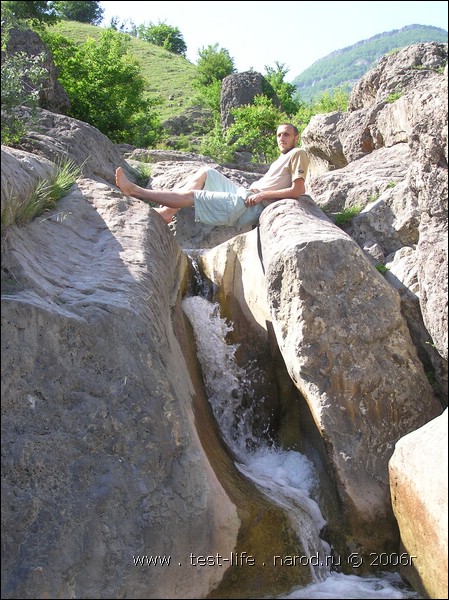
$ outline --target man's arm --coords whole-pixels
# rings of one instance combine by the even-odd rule
[[[303,178],[297,178],[289,188],[259,192],[250,196],[246,199],[245,204],[247,207],[256,205],[262,202],[262,201],[273,202],[284,199],[297,199],[305,193],[305,182]]]

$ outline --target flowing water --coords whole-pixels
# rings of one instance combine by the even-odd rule
[[[282,450],[268,440],[255,437],[252,431],[252,408],[243,408],[242,399],[251,387],[250,375],[238,366],[235,357],[237,347],[227,343],[226,339],[233,327],[221,317],[219,305],[201,296],[186,296],[183,301],[183,309],[192,325],[196,338],[198,358],[202,367],[207,395],[223,438],[235,458],[236,468],[246,477],[251,480],[270,501],[283,508],[288,515],[304,551],[304,557],[296,557],[310,568],[312,583],[305,587],[299,587],[278,598],[420,598],[420,596],[406,586],[398,574],[387,573],[368,577],[361,577],[339,573],[332,569],[333,565],[330,546],[319,536],[325,523],[319,507],[312,497],[318,482],[312,463],[299,452]],[[273,598],[268,589],[266,598]]]

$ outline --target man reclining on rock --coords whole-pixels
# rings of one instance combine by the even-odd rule
[[[180,208],[195,206],[195,221],[210,225],[246,226],[256,224],[263,209],[270,203],[287,198],[297,199],[305,193],[305,181],[309,162],[305,151],[296,147],[299,139],[299,132],[295,126],[287,123],[278,126],[276,136],[279,149],[281,153],[278,159],[272,163],[266,174],[247,189],[238,185],[214,169],[207,167],[201,168],[178,189],[170,190],[149,190],[131,182],[120,167],[116,169],[116,184],[124,194],[163,206],[155,209],[168,224]]]

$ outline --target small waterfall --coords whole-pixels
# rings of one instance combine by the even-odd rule
[[[318,506],[309,495],[317,482],[312,465],[305,456],[293,451],[284,451],[264,440],[255,438],[252,431],[252,408],[242,408],[242,398],[250,382],[244,370],[238,366],[235,358],[236,346],[227,344],[226,337],[233,329],[220,315],[219,305],[199,296],[187,296],[183,301],[183,309],[194,329],[199,360],[202,366],[207,395],[224,440],[235,457],[237,468],[261,490],[270,500],[283,508],[289,516],[306,555],[322,557],[309,563],[313,581],[322,581],[328,576],[330,569],[330,547],[318,535],[325,523]],[[283,561],[286,557],[279,557],[279,562]],[[258,404],[253,402],[252,407]]]
[[[203,369],[207,395],[215,417],[220,427],[224,440],[236,456],[241,457],[245,454],[247,447],[257,447],[259,441],[254,438],[251,429],[251,412],[242,410],[242,398],[246,375],[243,369],[238,366],[235,359],[236,346],[226,344],[226,336],[232,331],[232,327],[221,318],[219,305],[199,296],[189,296],[183,300],[183,309],[194,329],[197,345],[198,357]]]
[[[235,458],[236,468],[256,485],[263,494],[287,513],[305,554],[300,557],[279,557],[279,567],[287,559],[293,559],[310,568],[313,583],[306,587],[299,588],[281,598],[421,598],[418,594],[408,588],[398,574],[387,573],[370,577],[361,577],[335,572],[339,565],[335,563],[329,545],[320,538],[320,532],[326,523],[318,505],[312,497],[318,482],[312,463],[299,452],[282,450],[269,440],[255,437],[252,428],[253,416],[252,412],[258,403],[253,401],[250,407],[244,407],[241,399],[251,392],[251,376],[237,364],[235,356],[237,346],[227,343],[226,339],[233,326],[220,316],[220,305],[202,296],[189,295],[183,299],[183,310],[191,323],[195,335],[198,356],[202,369],[207,395],[223,438]],[[212,298],[210,285],[205,287],[195,260],[189,254],[195,274],[195,290]]]

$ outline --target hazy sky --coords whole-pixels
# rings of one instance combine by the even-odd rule
[[[107,27],[112,17],[118,17],[119,22],[130,21],[137,25],[163,22],[179,29],[187,46],[187,59],[196,65],[198,58],[198,50],[218,43],[219,48],[227,49],[239,73],[251,69],[264,73],[266,66],[275,67],[276,62],[283,64],[288,71],[286,79],[290,81],[316,61],[334,51],[339,50],[375,35],[414,24],[434,26],[448,30],[448,1],[376,1],[346,2],[324,1],[316,2],[284,1],[280,2],[264,1],[255,2],[235,1],[218,2],[176,1],[145,2],[139,1],[104,1],[99,4],[105,9],[103,25]]]

